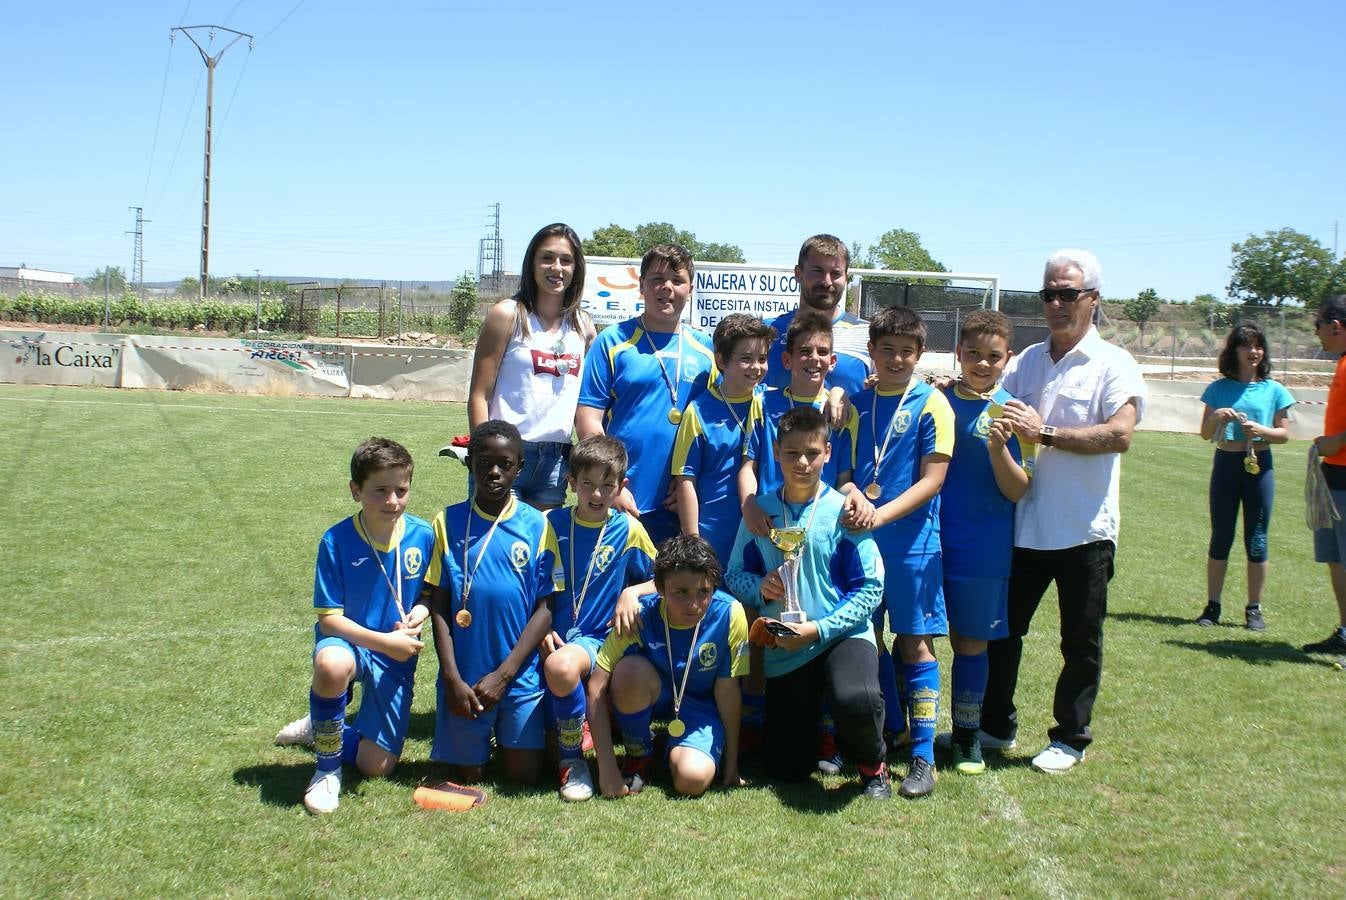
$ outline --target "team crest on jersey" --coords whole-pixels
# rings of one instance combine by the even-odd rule
[[[599,573],[605,572],[608,567],[611,563],[615,554],[615,548],[609,545],[603,545],[596,548],[593,554],[593,563],[595,570]]]
[[[423,563],[423,555],[420,547],[408,547],[403,554],[403,568],[407,576],[415,576],[419,574]]]
[[[510,554],[510,558],[513,565],[518,571],[522,572],[529,562],[531,557],[530,547],[524,541],[516,541],[511,545]]]
[[[893,427],[894,432],[899,435],[906,433],[910,426],[912,417],[910,410],[902,409],[897,412],[894,418]]]
[[[704,642],[698,648],[697,653],[697,657],[702,669],[710,669],[715,666],[717,658],[717,650],[716,645],[712,642]]]

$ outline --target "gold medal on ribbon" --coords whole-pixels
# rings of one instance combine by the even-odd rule
[[[682,412],[676,408],[671,408],[667,416],[669,423],[676,425],[680,423],[682,419]]]
[[[472,614],[466,609],[460,609],[455,616],[455,623],[462,628],[469,628],[473,620]]]
[[[686,733],[686,727],[683,721],[679,718],[674,718],[668,723],[667,730],[668,735],[673,738],[680,738]]]
[[[876,482],[871,482],[864,490],[865,495],[871,500],[875,500],[879,499],[882,493],[882,487]]]
[[[1255,455],[1249,454],[1244,461],[1244,467],[1247,474],[1256,475],[1260,473],[1260,466]]]

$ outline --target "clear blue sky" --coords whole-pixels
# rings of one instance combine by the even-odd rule
[[[1046,254],[1062,245],[1093,248],[1104,263],[1107,296],[1129,296],[1148,286],[1176,299],[1225,291],[1231,243],[1268,229],[1290,226],[1332,246],[1334,220],[1346,220],[1344,53],[1346,6],[1341,0],[1093,3],[731,2],[349,2],[345,0],[145,0],[127,4],[49,0],[8,5],[0,70],[7,124],[0,142],[0,261],[85,274],[106,263],[131,268],[131,204],[146,207],[146,278],[171,280],[198,272],[205,67],[188,41],[167,36],[179,24],[224,24],[257,36],[225,53],[216,76],[211,271],[417,280],[450,278],[474,266],[490,203],[500,202],[507,268],[517,270],[528,237],[544,223],[567,220],[584,236],[603,225],[669,221],[705,240],[739,244],[751,263],[790,263],[803,236],[823,230],[868,245],[890,227],[917,231],[934,257],[953,270],[1000,273],[1006,288],[1036,288]]]

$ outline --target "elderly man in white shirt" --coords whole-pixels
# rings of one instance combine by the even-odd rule
[[[1092,738],[1089,725],[1101,678],[1103,625],[1118,533],[1120,457],[1130,446],[1132,432],[1144,413],[1146,390],[1138,365],[1128,352],[1103,340],[1093,324],[1101,287],[1101,267],[1091,252],[1066,249],[1053,254],[1047,261],[1041,298],[1051,337],[1010,360],[1003,386],[1018,399],[1007,404],[1005,414],[1021,440],[1038,445],[1032,481],[1016,510],[1015,546],[1009,593],[1009,637],[989,644],[989,675],[980,735],[983,748],[1006,749],[1014,747],[1018,721],[1014,700],[1024,636],[1047,588],[1054,580],[1059,594],[1063,666],[1056,687],[1054,705],[1055,726],[1049,732],[1049,745],[1032,760],[1037,771],[1064,773],[1081,761]]]

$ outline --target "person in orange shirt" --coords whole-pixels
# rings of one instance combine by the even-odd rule
[[[1324,434],[1315,439],[1315,446],[1320,456],[1323,475],[1338,510],[1346,510],[1346,293],[1324,299],[1317,313],[1315,329],[1324,351],[1339,356],[1329,392],[1324,420]],[[1327,563],[1340,618],[1338,628],[1325,640],[1304,645],[1302,649],[1307,653],[1346,654],[1346,567],[1346,520],[1338,520],[1329,527],[1314,531],[1315,561]]]

